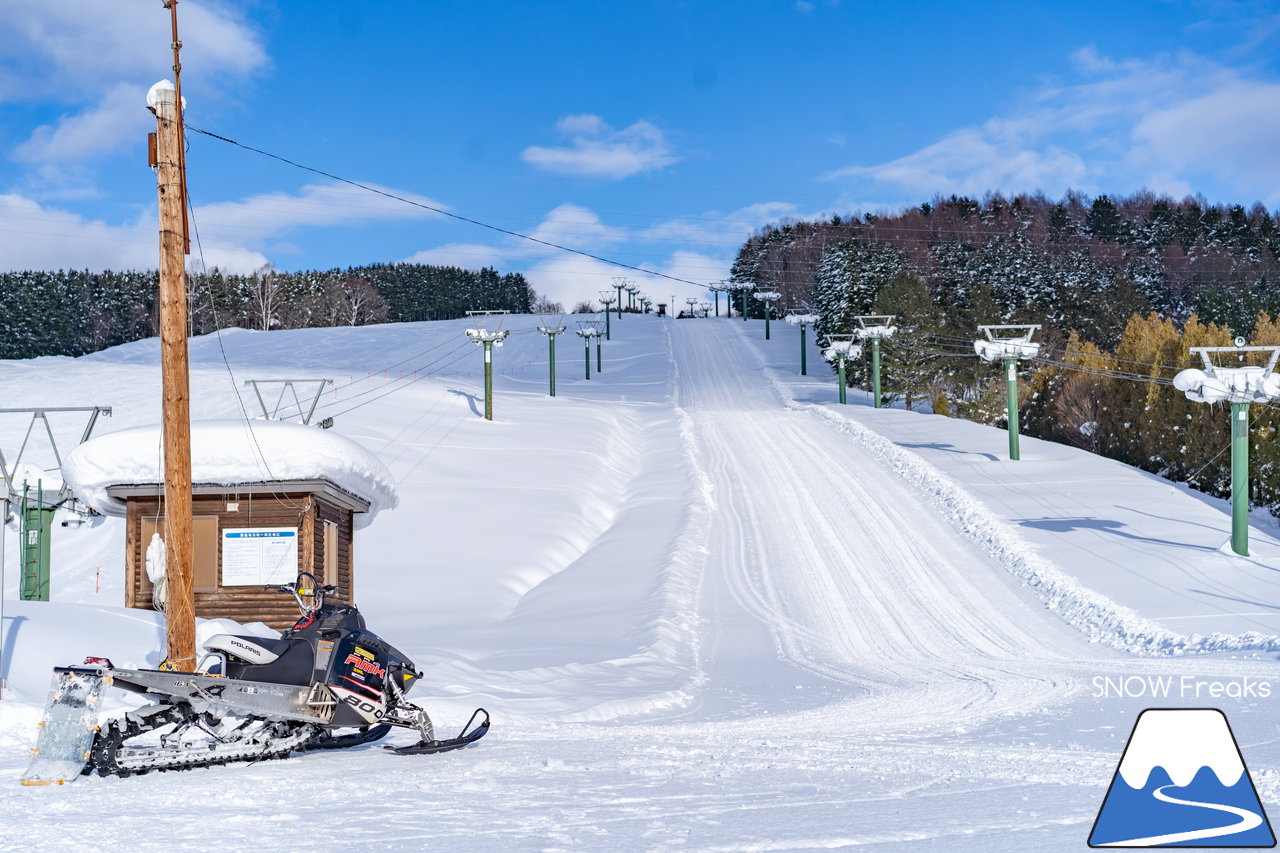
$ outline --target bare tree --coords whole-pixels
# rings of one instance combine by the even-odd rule
[[[538,314],[560,314],[564,313],[563,305],[559,302],[553,301],[545,295],[536,293],[531,287],[530,292],[531,313]]]
[[[330,325],[358,325],[382,322],[386,320],[388,315],[388,307],[386,301],[370,281],[356,276],[349,276],[341,280],[333,280],[327,283],[324,289],[324,298]]]
[[[284,295],[281,277],[272,265],[267,264],[254,272],[250,278],[251,297],[247,306],[250,318],[255,326],[262,330],[268,330],[279,324],[278,312]]]

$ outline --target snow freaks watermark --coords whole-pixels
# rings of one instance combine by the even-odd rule
[[[1273,689],[1270,682],[1246,676],[1238,679],[1205,679],[1190,675],[1174,676],[1139,675],[1121,676],[1099,676],[1092,677],[1092,698],[1205,699],[1266,699],[1272,697]]]
[[[1274,847],[1277,842],[1226,716],[1216,708],[1149,708],[1141,712],[1126,745],[1087,843],[1091,847]]]

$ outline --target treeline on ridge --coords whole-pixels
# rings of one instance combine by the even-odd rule
[[[853,331],[857,314],[895,314],[898,333],[883,345],[882,384],[889,398],[944,414],[1005,425],[1004,381],[1000,366],[979,360],[971,348],[980,324],[1040,323],[1043,359],[1019,363],[1022,432],[1077,445],[1225,498],[1230,489],[1229,425],[1223,412],[1191,401],[1166,383],[1179,369],[1200,364],[1188,351],[1191,346],[1227,346],[1239,335],[1256,344],[1280,345],[1280,222],[1262,206],[1214,206],[1194,197],[1179,201],[1143,193],[1124,198],[1070,194],[1057,203],[1040,196],[938,199],[894,216],[833,217],[827,221],[786,223],[764,228],[743,245],[732,268],[735,281],[782,292],[784,306],[813,310],[821,336]],[[1275,450],[1280,414],[1276,406],[1253,406],[1251,429],[1251,501],[1280,515],[1280,453]],[[864,358],[849,370],[852,383],[870,388],[869,366]]]
[[[474,308],[527,312],[537,298],[521,273],[501,274],[489,267],[476,271],[452,267],[402,263],[286,273],[267,267],[250,274],[225,273],[217,269],[204,273],[188,273],[189,323],[193,335],[233,326],[264,330],[458,318]],[[24,271],[0,273],[0,311],[5,332],[0,338],[0,359],[26,358],[44,355],[79,355],[158,334],[157,271]]]

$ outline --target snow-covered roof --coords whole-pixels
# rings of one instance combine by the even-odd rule
[[[369,512],[355,514],[356,527],[366,527],[381,510],[394,508],[399,501],[391,474],[373,454],[344,436],[312,426],[276,421],[216,420],[191,423],[192,484],[233,485],[276,481],[325,480],[369,503]],[[125,501],[107,494],[110,486],[161,483],[162,433],[159,425],[122,430],[89,440],[70,453],[62,465],[65,480],[79,500],[106,515],[125,515]]]

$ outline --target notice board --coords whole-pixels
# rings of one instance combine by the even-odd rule
[[[226,586],[260,586],[292,583],[296,578],[298,570],[298,527],[272,527],[268,528],[225,528],[222,532],[221,565],[221,585]]]

